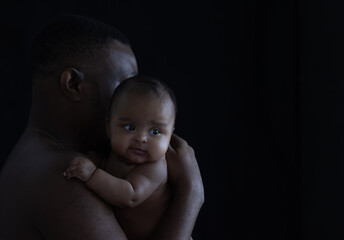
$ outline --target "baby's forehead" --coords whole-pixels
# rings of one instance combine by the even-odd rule
[[[162,103],[160,104],[165,104],[167,100],[168,101],[171,101],[172,105],[173,103],[172,98],[166,90],[162,88],[160,89],[154,89],[134,88],[127,88],[119,93],[113,100],[113,103],[119,102],[123,102],[121,100],[125,99],[127,100],[136,101],[140,102],[150,100],[157,100]]]
[[[127,91],[123,91],[121,95],[125,95],[127,97],[139,98],[156,99],[160,99],[169,98],[167,91],[163,89],[150,89],[138,88],[135,88],[131,89],[127,89]]]
[[[151,112],[150,109],[153,108],[156,110],[161,111],[174,119],[176,114],[175,115],[176,110],[173,101],[167,92],[163,91],[158,93],[150,91],[145,92],[139,91],[140,92],[134,91],[126,91],[128,92],[123,92],[114,99],[111,112],[114,114],[122,112],[128,113],[129,109],[132,109],[129,112],[134,112],[138,111]],[[169,111],[173,115],[167,114]]]
[[[147,104],[151,100],[158,100],[154,102],[159,109],[159,104],[164,105],[161,109],[172,109],[174,112],[173,116],[176,116],[177,108],[176,104],[176,100],[173,92],[166,84],[156,79],[149,78],[137,75],[122,82],[114,91],[110,105],[110,111],[112,111],[116,108],[120,108],[124,106],[129,103],[132,103],[130,108],[138,102],[138,105],[142,108],[146,107],[144,104],[147,100]]]

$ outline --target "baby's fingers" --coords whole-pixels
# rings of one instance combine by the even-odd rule
[[[73,170],[69,168],[62,174],[69,179],[75,177],[79,178],[78,172],[77,170]]]
[[[83,161],[83,158],[81,157],[75,157],[75,158],[71,160],[70,165],[72,166],[73,165],[77,165]]]
[[[76,171],[82,169],[82,168],[78,166],[80,165],[71,165],[73,166],[69,166],[67,169],[67,171]]]
[[[78,167],[75,165],[71,165],[65,170],[67,171],[63,172],[63,175],[68,178],[69,178],[73,177],[71,176],[73,171],[76,171]]]
[[[63,176],[67,177],[69,179],[75,175],[75,173],[74,175],[70,168],[67,168],[67,170],[63,172]]]

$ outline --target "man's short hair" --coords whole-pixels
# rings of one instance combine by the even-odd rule
[[[105,49],[107,44],[112,40],[117,40],[122,43],[130,46],[129,40],[117,29],[108,24],[99,21],[88,17],[76,15],[62,15],[50,21],[37,35],[32,43],[29,55],[30,74],[33,79],[37,76],[50,74],[54,69],[59,64],[69,60],[78,61],[87,59],[94,56],[100,49]]]

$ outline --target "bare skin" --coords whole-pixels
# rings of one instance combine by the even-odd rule
[[[72,160],[65,174],[67,178],[75,177],[85,182],[88,187],[107,202],[113,205],[116,217],[129,239],[148,239],[160,220],[170,201],[170,189],[167,180],[167,165],[165,157],[174,128],[175,117],[173,104],[169,96],[165,93],[162,98],[151,94],[140,94],[136,92],[130,92],[116,99],[115,105],[111,110],[111,116],[107,123],[107,131],[111,141],[112,150],[106,168],[109,173],[99,168],[89,159],[82,157],[78,157]]]
[[[3,239],[112,239],[126,239],[124,234],[118,224],[112,213],[112,209],[89,191],[83,187],[81,183],[74,181],[72,183],[61,177],[61,173],[69,161],[64,159],[72,159],[76,154],[75,152],[65,151],[48,137],[31,132],[26,132],[22,137],[14,151],[15,155],[10,158],[1,176],[1,187],[2,191],[1,200],[1,230]],[[20,157],[21,154],[31,157]],[[82,221],[79,216],[83,216]]]
[[[100,151],[106,137],[104,123],[105,116],[113,89],[117,86],[119,82],[137,73],[137,66],[135,57],[130,48],[118,42],[113,42],[105,56],[99,60],[88,65],[83,63],[67,63],[61,67],[60,74],[44,81],[33,91],[32,106],[28,128],[41,130],[45,132],[31,131],[25,131],[4,166],[0,176],[0,240],[15,239],[127,239],[117,222],[110,207],[85,187],[80,181],[68,180],[63,177],[62,173],[74,157],[92,150]],[[152,239],[189,239],[200,208],[204,200],[203,184],[192,148],[175,135],[172,139],[172,147],[167,154],[169,177],[175,193],[175,197],[159,225],[155,230]]]

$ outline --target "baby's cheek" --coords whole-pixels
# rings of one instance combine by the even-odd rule
[[[112,140],[111,148],[112,146],[112,151],[113,151],[121,155],[124,153],[127,147],[126,148],[126,143],[125,139],[121,140],[122,139],[117,139],[113,141]]]
[[[169,144],[169,139],[165,138],[167,139],[165,139],[161,141],[160,140],[159,147],[160,155],[163,155],[167,152]]]

